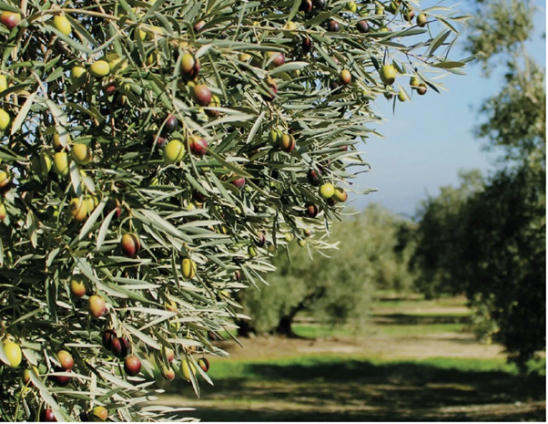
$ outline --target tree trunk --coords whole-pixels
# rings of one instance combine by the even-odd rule
[[[292,330],[291,328],[293,319],[294,316],[285,316],[280,319],[280,320],[275,330],[274,330],[276,334],[288,337],[291,337],[295,335]]]
[[[308,338],[300,336],[293,332],[292,327],[292,323],[297,313],[301,311],[306,310],[310,303],[322,297],[326,291],[323,288],[317,291],[309,293],[307,296],[286,315],[281,318],[276,329],[275,328],[274,333],[280,335],[285,336],[289,338],[297,338],[306,339]]]
[[[239,320],[235,323],[238,325],[237,336],[240,337],[249,337],[255,334],[256,332],[255,328],[253,326],[250,321],[251,320]]]
[[[305,338],[294,333],[292,329],[292,324],[294,319],[298,312],[302,310],[306,309],[306,302],[307,298],[300,303],[300,304],[296,306],[286,315],[280,318],[278,325],[274,331],[274,335],[275,334],[283,336],[290,338]]]

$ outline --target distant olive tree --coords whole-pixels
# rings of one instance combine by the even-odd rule
[[[334,224],[330,237],[339,241],[337,250],[329,251],[329,258],[316,254],[311,259],[308,249],[299,247],[299,243],[304,244],[306,237],[294,242],[289,247],[290,255],[284,250],[279,251],[275,259],[277,271],[267,276],[269,286],[263,286],[256,290],[245,291],[242,301],[245,314],[251,315],[251,323],[241,322],[242,332],[273,332],[289,336],[294,335],[291,326],[297,313],[306,312],[319,321],[335,325],[351,321],[357,325],[364,323],[368,313],[372,293],[376,288],[404,290],[413,286],[414,277],[408,270],[408,263],[413,247],[400,248],[398,236],[403,227],[410,227],[412,223],[377,205],[371,204],[362,212]]]
[[[431,298],[446,293],[465,293],[475,311],[474,326],[476,333],[482,338],[500,342],[506,347],[509,357],[522,365],[537,352],[545,348],[545,225],[545,171],[534,167],[521,166],[514,169],[505,169],[488,178],[481,189],[471,192],[465,179],[459,188],[444,187],[441,194],[424,202],[419,212],[420,221],[415,236],[417,246],[411,261],[413,268],[418,271],[417,288]]]
[[[470,196],[482,190],[484,186],[484,178],[479,170],[459,171],[460,183],[459,187],[447,186],[440,187],[438,196],[430,196],[419,203],[416,214],[416,218],[419,224],[415,231],[407,238],[406,243],[414,241],[415,247],[409,262],[412,270],[419,273],[420,277],[415,280],[415,288],[429,298],[435,298],[446,293],[455,294],[462,293],[464,289],[462,282],[455,278],[452,273],[452,264],[459,261],[459,252],[454,247],[457,242],[458,231],[463,225],[463,211]]]

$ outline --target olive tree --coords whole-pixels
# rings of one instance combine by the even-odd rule
[[[411,242],[402,243],[399,238],[404,231],[414,232],[413,224],[379,205],[371,204],[362,211],[333,224],[330,236],[339,243],[335,249],[313,255],[306,248],[307,238],[304,233],[301,238],[290,243],[288,250],[279,250],[274,261],[277,271],[264,276],[270,285],[254,290],[246,290],[240,295],[245,314],[251,316],[251,321],[240,323],[240,334],[271,332],[281,335],[295,336],[291,326],[298,313],[307,313],[317,321],[333,325],[352,323],[355,328],[365,324],[370,311],[371,295],[375,289],[393,289],[399,291],[413,289],[414,275],[408,266],[414,247]]]
[[[418,2],[281,1],[190,0],[120,1],[86,0],[0,0],[0,34],[1,158],[0,299],[2,383],[1,420],[171,420],[179,410],[142,403],[156,400],[154,377],[185,378],[199,395],[199,380],[210,382],[204,355],[227,355],[210,342],[241,315],[232,294],[263,281],[262,274],[274,269],[268,247],[284,246],[286,233],[325,229],[341,213],[348,191],[363,192],[348,181],[366,167],[358,144],[373,133],[367,125],[380,119],[372,107],[377,96],[405,99],[443,88],[432,76],[446,70],[458,72],[465,62],[451,61],[447,57],[465,20],[443,6],[421,11]],[[332,247],[326,239],[311,238],[309,246],[319,250]]]
[[[419,273],[417,288],[428,296],[433,297],[446,293],[465,293],[475,313],[473,318],[474,330],[479,338],[501,343],[506,349],[509,358],[525,369],[526,362],[545,348],[546,306],[545,282],[546,278],[546,249],[545,238],[546,226],[545,171],[534,167],[521,166],[514,169],[504,169],[485,179],[484,184],[475,187],[470,184],[470,174],[463,178],[460,188],[442,187],[440,195],[424,201],[418,213],[419,223],[415,236],[417,246],[412,259],[413,266]]]

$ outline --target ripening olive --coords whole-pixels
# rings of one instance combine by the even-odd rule
[[[69,209],[70,213],[75,220],[80,222],[85,220],[88,212],[87,208],[87,204],[83,198],[73,198],[69,204]]]
[[[417,16],[416,21],[417,26],[421,27],[421,28],[426,26],[428,19],[427,15],[423,13],[421,13]]]
[[[141,246],[140,240],[138,235],[133,233],[127,233],[122,236],[121,245],[122,252],[128,257],[133,258],[139,254]]]
[[[7,129],[8,128],[11,121],[10,115],[4,110],[2,109],[0,109],[0,130],[3,131]]]
[[[175,139],[169,142],[164,148],[163,153],[164,162],[167,164],[173,164],[177,163],[181,161],[185,154],[185,148],[181,140]]]
[[[99,318],[105,314],[106,310],[106,305],[105,301],[102,296],[98,295],[92,295],[89,299],[89,305],[88,305],[91,315],[96,318]]]
[[[72,32],[72,27],[69,21],[65,16],[61,15],[56,15],[53,20],[54,20],[54,26],[62,33],[67,36]]]
[[[335,191],[333,184],[329,183],[324,183],[320,188],[320,195],[325,199],[331,198],[334,195]]]
[[[16,13],[8,11],[3,11],[0,16],[0,22],[4,25],[9,29],[11,30],[17,26],[20,23],[21,19],[21,15],[18,13]]]
[[[83,297],[86,293],[86,279],[83,275],[79,274],[75,275],[73,275],[70,280],[70,288],[72,295],[79,298]]]
[[[54,156],[53,167],[56,173],[60,176],[65,177],[69,174],[70,170],[70,162],[68,154],[65,152],[57,152]]]
[[[188,258],[184,258],[181,265],[182,269],[182,273],[185,279],[193,279],[195,278],[196,270],[196,265],[194,261],[192,259]]]
[[[15,368],[19,366],[22,360],[22,352],[20,346],[14,342],[9,341],[3,343],[3,348],[5,355],[9,361],[9,367]]]
[[[196,369],[193,363],[189,363],[186,359],[183,359],[182,362],[181,367],[181,371],[184,377],[187,381],[191,381],[191,373],[193,377],[194,376],[196,375]]]
[[[395,65],[385,65],[381,67],[380,76],[383,83],[387,85],[391,85],[395,82],[396,78],[396,70],[394,66]]]
[[[92,160],[92,153],[91,149],[88,145],[79,143],[72,146],[71,153],[72,158],[77,164],[81,165],[85,165],[89,164]]]
[[[91,74],[96,77],[104,77],[110,74],[110,66],[108,62],[103,60],[98,60],[91,65],[90,70]]]

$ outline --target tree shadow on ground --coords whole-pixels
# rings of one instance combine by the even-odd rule
[[[205,421],[434,421],[511,421],[522,420],[545,421],[545,376],[534,374],[524,377],[501,371],[465,371],[412,362],[400,362],[385,364],[376,364],[366,361],[349,360],[338,362],[316,363],[302,365],[248,364],[245,372],[250,378],[228,378],[216,381],[214,388],[202,386],[202,408],[199,401],[194,403],[198,410],[192,415]],[[188,386],[180,386],[176,389],[171,394],[184,392],[188,397]]]
[[[533,410],[528,411],[518,410],[514,412],[509,411],[484,413],[480,414],[464,412],[434,416],[430,415],[402,414],[353,413],[342,410],[338,412],[322,412],[321,410],[308,412],[296,411],[287,411],[265,407],[260,410],[254,409],[241,409],[235,408],[217,409],[209,405],[205,408],[199,409],[189,415],[204,422],[275,422],[287,421],[294,422],[365,422],[390,422],[395,421],[399,422],[432,421],[464,422],[495,421],[518,422],[522,421],[533,422],[545,422],[545,412],[541,406]]]
[[[374,301],[382,304],[384,302],[424,302],[425,300],[422,296],[418,295],[414,296],[405,295],[403,296],[399,296],[395,295],[397,296],[374,296]]]
[[[426,314],[422,315],[418,314],[410,314],[395,313],[391,314],[372,314],[372,317],[376,325],[417,325],[440,324],[448,324],[463,323],[465,324],[470,322],[470,317],[465,315],[463,316],[458,315],[438,314],[440,315]]]

